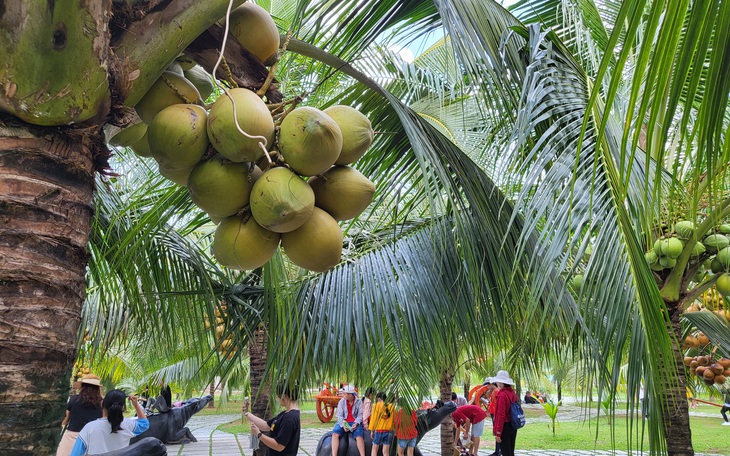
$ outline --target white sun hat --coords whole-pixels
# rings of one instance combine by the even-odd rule
[[[515,383],[510,377],[506,370],[499,370],[496,376],[491,378],[492,382],[497,383],[502,383],[508,385],[514,386],[516,384]]]

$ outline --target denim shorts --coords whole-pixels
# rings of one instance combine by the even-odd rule
[[[390,445],[390,438],[389,440],[390,431],[375,431],[374,437],[372,443],[374,445]]]
[[[483,433],[486,419],[481,421],[477,423],[472,423],[471,433],[473,437],[481,437]]]
[[[399,438],[398,443],[399,447],[403,448],[414,447],[415,447],[417,442],[417,438],[414,438],[405,440]]]
[[[354,438],[360,437],[364,439],[364,429],[362,425],[358,425],[354,431],[350,431]],[[343,436],[346,432],[338,423],[334,425],[333,433],[340,435],[338,436]],[[355,422],[349,423],[351,430],[354,423]]]

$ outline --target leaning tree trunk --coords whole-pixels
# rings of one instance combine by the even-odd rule
[[[669,456],[694,456],[689,416],[689,411],[686,390],[686,382],[685,367],[683,361],[684,353],[681,347],[681,325],[680,320],[681,310],[679,305],[672,305],[668,303],[667,307],[671,313],[671,325],[670,330],[674,331],[675,337],[672,341],[672,348],[676,364],[678,384],[667,389],[663,420],[666,442]]]
[[[454,434],[453,429],[453,421],[450,414],[440,425],[441,445],[441,456],[453,456]],[[446,369],[441,372],[441,377],[439,383],[441,400],[446,401],[450,401],[451,397],[454,374],[451,370]]]
[[[270,418],[270,402],[269,398],[270,392],[270,386],[264,380],[264,374],[266,367],[268,343],[268,332],[263,324],[257,328],[255,332],[249,348],[250,362],[250,373],[252,412],[255,415],[266,419]],[[258,449],[254,451],[254,456],[264,456],[266,453],[266,447],[262,445]]]
[[[71,370],[76,354],[75,342],[80,320],[85,287],[85,268],[88,257],[87,246],[93,212],[90,204],[94,187],[94,169],[90,144],[94,131],[52,129],[38,130],[22,127],[9,128],[0,121],[0,335],[0,454],[35,455],[51,454],[55,448],[65,410]]]

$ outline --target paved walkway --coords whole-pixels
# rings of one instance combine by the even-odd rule
[[[235,435],[217,430],[217,426],[240,419],[241,414],[217,415],[193,416],[187,426],[199,441],[185,445],[168,445],[168,456],[252,456],[249,434]],[[625,456],[629,454],[624,451],[547,450],[516,450],[516,456]],[[315,451],[318,441],[325,431],[321,429],[301,429],[299,456],[314,456]],[[423,456],[440,456],[440,433],[435,429],[425,435],[418,446]],[[576,420],[582,418],[582,413],[577,406],[573,411],[566,407],[561,409],[561,421]],[[490,442],[483,444],[479,455],[486,456],[494,450]],[[549,417],[531,418],[531,422],[549,422]]]

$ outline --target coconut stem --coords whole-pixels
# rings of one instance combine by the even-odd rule
[[[233,76],[230,68],[225,57],[222,57],[221,62],[221,64],[225,73],[226,79],[225,79],[228,84],[233,88],[238,88],[238,85],[233,78]]]
[[[269,72],[266,79],[260,89],[256,93],[259,97],[263,97],[267,91],[270,85],[274,78],[276,69],[278,62],[273,64],[270,68]]]

